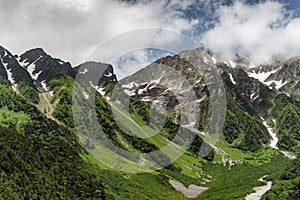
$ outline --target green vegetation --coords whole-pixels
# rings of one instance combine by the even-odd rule
[[[232,144],[241,150],[254,152],[262,148],[264,144],[268,143],[270,137],[268,132],[266,128],[262,123],[259,118],[250,115],[244,111],[239,108],[229,93],[227,93],[227,109],[228,107],[224,128],[224,132],[225,140],[230,144]]]
[[[1,156],[0,161],[0,199],[38,199],[42,198],[49,199],[105,199],[110,197],[105,193],[104,188],[100,179],[87,171],[87,164],[82,160],[81,155],[86,155],[85,151],[80,145],[76,136],[66,128],[47,118],[30,102],[14,92],[10,87],[0,85],[0,93],[1,97],[0,104],[1,111],[0,132],[0,152]],[[19,133],[16,129],[19,129],[23,134]],[[4,126],[9,127],[9,129],[2,127]]]
[[[300,148],[299,149],[300,137],[300,108],[293,104],[289,98],[284,95],[280,95],[275,99],[275,103],[271,111],[271,114],[272,118],[276,120],[276,130],[278,134],[279,141],[278,143],[278,147],[285,150],[299,152]]]
[[[24,134],[24,129],[27,125],[31,123],[30,117],[28,115],[21,111],[22,112],[15,112],[11,111],[4,107],[5,108],[1,108],[0,113],[0,124],[5,127],[8,128],[15,129],[19,132]]]
[[[210,188],[210,189],[202,193],[197,199],[244,199],[246,195],[252,191],[254,187],[262,185],[262,183],[258,181],[259,178],[265,175],[271,176],[278,173],[282,173],[289,162],[288,159],[280,155],[276,155],[278,156],[274,156],[270,162],[263,164],[259,166],[254,166],[250,164],[245,164],[232,166],[230,170],[227,169],[220,165],[208,163],[203,163],[203,170],[208,174],[212,176],[214,181],[207,183],[206,186]]]
[[[29,86],[26,82],[22,81],[18,84],[18,89],[20,93],[21,94],[26,98],[30,100],[35,104],[37,104],[39,101],[39,96],[38,92],[35,88],[34,86],[30,85]]]
[[[94,175],[86,171],[86,167],[85,164],[76,153],[69,149],[63,149],[70,155],[61,156],[44,147],[34,145],[28,138],[11,129],[1,128],[0,126],[0,151],[1,155],[0,162],[0,198],[3,199],[83,199],[105,199],[108,197],[105,193],[101,180]],[[71,156],[71,151],[73,155]]]
[[[283,173],[278,173],[276,177],[272,177],[273,182],[274,182],[272,187],[270,191],[269,191],[264,195],[262,199],[265,200],[269,200],[276,199],[280,200],[291,199],[299,199],[300,197],[300,160],[298,157],[297,159],[290,163],[283,171]]]
[[[53,105],[56,101],[58,101],[58,105],[57,103],[54,113],[53,111],[53,116],[61,122],[68,126],[72,128],[74,127],[74,124],[72,110],[72,90],[74,82],[73,78],[69,76],[66,76],[54,79],[53,79],[49,82],[48,86],[53,90],[54,94],[50,101]]]
[[[13,59],[13,55],[8,52],[9,57],[8,55],[2,58],[3,62],[7,64],[7,66],[10,70],[10,71],[13,75],[14,80],[17,85],[18,92],[36,105],[39,101],[38,92],[36,88],[32,79],[31,78],[29,73],[23,67],[19,65],[18,61],[14,58]],[[11,84],[8,80],[8,76],[1,61],[0,66],[0,79],[4,79],[6,81],[0,80],[0,83],[7,82],[6,84],[11,86]],[[3,53],[3,50],[1,46],[1,50]]]

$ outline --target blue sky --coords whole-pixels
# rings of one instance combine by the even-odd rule
[[[290,5],[288,6],[290,9],[299,10],[300,8],[300,2],[297,0],[284,0],[286,1],[282,1],[287,3]]]

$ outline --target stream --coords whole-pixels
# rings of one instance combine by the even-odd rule
[[[259,179],[258,180],[262,182],[266,182],[268,184],[266,185],[253,188],[255,191],[254,193],[248,194],[245,198],[245,200],[259,200],[267,191],[271,189],[272,185],[272,181],[269,181],[267,182],[263,179],[267,176],[264,176]]]

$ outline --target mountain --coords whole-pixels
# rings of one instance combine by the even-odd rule
[[[263,177],[273,183],[272,188],[264,195],[262,199],[297,199],[300,173],[296,169],[299,164],[300,109],[296,93],[298,80],[299,62],[297,58],[288,60],[280,59],[269,65],[252,66],[247,58],[238,56],[232,61],[224,61],[212,52],[203,48],[185,51],[177,55],[161,58],[132,75],[118,81],[112,65],[99,62],[87,62],[75,67],[69,63],[53,57],[40,48],[30,50],[19,56],[14,56],[7,50],[0,47],[0,154],[0,174],[1,180],[0,197],[5,199],[181,199],[192,197],[196,199],[243,199],[256,187],[263,184],[257,180]],[[220,137],[215,143],[206,139],[212,114],[210,109],[214,82],[206,82],[213,71],[208,68],[201,73],[187,60],[196,57],[200,66],[215,65],[224,86],[224,101],[216,102],[224,112],[224,126]],[[172,162],[169,153],[147,154],[159,150],[169,144],[175,149],[187,140],[191,135],[195,135],[188,148],[176,161]],[[136,170],[159,163],[168,163],[164,168],[148,173],[132,173],[118,171],[124,163]],[[99,124],[108,140],[121,150],[103,153],[99,146],[103,138],[98,133],[93,123]],[[114,168],[102,164],[101,159],[108,159],[117,155],[124,157]],[[77,104],[86,106],[84,110],[77,109],[73,110],[73,94],[78,95]],[[143,156],[132,156],[125,151],[141,154]],[[76,78],[84,81],[75,87]],[[95,113],[89,103],[95,101]],[[196,105],[187,112],[181,110]],[[139,134],[151,135],[151,137],[139,137]],[[88,120],[95,115],[97,122]],[[181,130],[184,134],[180,137],[176,137]],[[74,115],[78,119],[75,129]],[[189,121],[193,116],[197,116],[195,121]],[[181,100],[191,94],[187,101]]]
[[[0,46],[0,77],[10,84],[14,90],[18,92],[32,101],[32,102],[37,103],[38,101],[38,94],[33,82],[28,72],[22,67],[18,61],[15,56],[14,56],[7,50]]]
[[[201,62],[205,63],[211,60],[212,63],[215,62],[221,74],[227,93],[227,112],[224,131],[225,140],[232,145],[244,150],[248,150],[255,151],[265,146],[269,143],[271,137],[261,118],[268,119],[269,117],[268,113],[272,107],[272,103],[276,97],[276,92],[269,88],[258,80],[253,78],[249,77],[246,70],[238,66],[235,68],[228,66],[223,62],[218,62],[211,53],[203,49],[195,50],[200,54],[204,54]],[[151,65],[120,81],[126,93],[131,96],[145,102],[161,101],[165,101],[164,106],[171,107],[168,109],[180,110],[178,107],[179,103],[171,100],[173,97],[169,88],[162,88],[170,82],[175,81],[173,88],[177,86],[179,91],[182,89],[182,80],[178,79],[174,81],[174,77],[170,76],[171,72],[169,71],[158,70],[154,65],[164,65],[176,70],[186,78],[189,82],[197,96],[196,102],[200,103],[200,107],[207,109],[202,111],[200,129],[202,131],[207,132],[207,123],[204,119],[208,118],[208,107],[204,105],[209,101],[209,92],[206,84],[204,78],[199,75],[194,67],[186,61],[185,57],[194,52],[188,51],[172,57],[171,56],[157,60],[152,67]]]
[[[299,101],[299,70],[300,59],[296,57],[296,58],[285,60],[287,61],[278,61],[271,65],[269,65],[263,66],[269,68],[272,66],[276,68],[270,72],[269,73],[263,81],[268,84],[272,87],[276,89],[281,93],[287,94],[289,96],[293,99],[297,101]]]
[[[70,75],[74,78],[76,76],[77,72],[74,68],[72,68],[71,64],[67,62],[65,62],[59,59],[53,58],[49,55],[45,53],[43,49],[38,48],[27,51],[19,57],[19,62],[22,66],[23,68],[27,70],[38,89],[38,90],[43,91],[48,91],[47,86],[51,79],[56,78],[62,76]]]

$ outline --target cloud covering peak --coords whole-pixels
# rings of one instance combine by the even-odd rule
[[[245,3],[244,1],[237,1],[230,6],[221,6],[216,11],[216,19],[213,23],[213,28],[209,30],[201,35],[201,43],[206,47],[213,51],[221,53],[225,58],[230,59],[237,54],[249,57],[251,61],[257,64],[262,62],[269,61],[273,56],[280,55],[286,57],[300,56],[300,18],[295,17],[294,13],[287,9],[285,4],[274,1],[267,1],[253,5]]]

